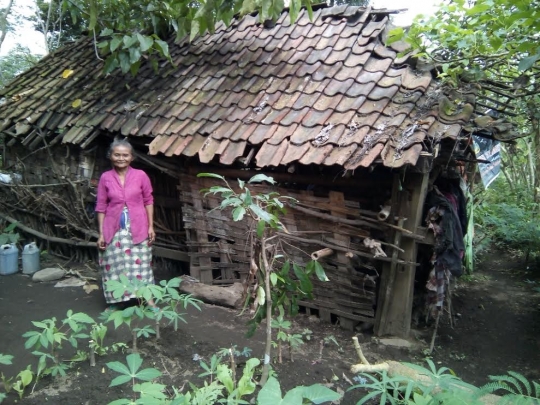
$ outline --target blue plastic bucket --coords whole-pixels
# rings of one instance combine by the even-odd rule
[[[6,244],[0,246],[0,275],[8,275],[16,273],[18,270],[18,249],[15,244]]]

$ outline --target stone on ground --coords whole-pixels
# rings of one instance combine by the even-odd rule
[[[35,282],[41,282],[52,281],[60,279],[64,277],[66,273],[65,270],[58,268],[47,268],[39,271],[33,274],[32,280]]]

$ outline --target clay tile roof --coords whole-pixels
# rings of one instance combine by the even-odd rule
[[[385,45],[384,36],[391,11],[344,5],[332,8],[316,8],[312,21],[303,9],[296,23],[291,24],[286,9],[273,27],[265,28],[256,16],[248,15],[226,27],[220,23],[214,32],[197,38],[191,43],[185,38],[168,42],[175,67],[163,60],[159,74],[143,64],[137,77],[116,73],[106,76],[102,73],[102,62],[95,58],[92,40],[84,39],[59,49],[0,91],[0,131],[23,140],[36,126],[50,130],[63,142],[86,146],[100,132],[149,137],[149,154],[171,156],[195,156],[203,163],[214,161],[229,166],[255,149],[253,164],[260,167],[286,165],[293,163],[339,165],[352,170],[379,162],[392,168],[415,163],[426,144],[424,138],[456,138],[472,116],[474,97],[456,106],[454,96],[445,97],[430,73],[416,71],[396,55],[404,50],[404,44]],[[68,67],[75,72],[64,80],[62,74]]]

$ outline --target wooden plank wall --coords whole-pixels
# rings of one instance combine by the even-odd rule
[[[249,236],[249,224],[246,219],[240,222],[233,222],[229,211],[216,210],[220,203],[219,197],[210,195],[204,198],[200,190],[219,184],[218,179],[198,178],[192,175],[182,174],[179,188],[183,214],[191,260],[191,275],[206,283],[227,284],[244,280],[249,270],[250,249]],[[314,301],[302,302],[305,307],[316,309],[324,320],[330,321],[332,315],[340,317],[341,324],[347,323],[346,328],[350,328],[360,321],[373,321],[375,316],[376,290],[375,282],[365,273],[354,268],[350,259],[345,256],[344,252],[338,252],[321,261],[330,281],[325,283],[316,280],[314,284]],[[323,241],[345,248],[370,253],[362,244],[362,237],[369,236],[369,230],[336,223],[295,210],[290,209],[283,222],[291,232],[297,232],[302,238]],[[359,202],[345,199],[344,193],[330,191],[326,197],[315,196],[308,191],[289,190],[274,187],[271,191],[293,197],[312,210],[325,214],[334,214],[347,219],[359,219]],[[295,247],[284,245],[289,256],[298,263],[303,264],[310,260],[307,255],[323,247],[315,243],[297,242],[290,241]],[[270,192],[270,187],[256,186],[251,188],[256,192]],[[301,233],[314,231],[319,233]],[[231,185],[237,183],[232,179]]]

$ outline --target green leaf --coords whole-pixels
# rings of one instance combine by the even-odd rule
[[[265,181],[269,183],[274,184],[276,183],[274,179],[264,174],[258,174],[254,176],[247,182],[251,184],[254,183],[259,183]]]
[[[89,324],[94,324],[95,322],[93,318],[86,314],[81,312],[77,313],[76,313],[70,316],[71,319],[77,322]]]
[[[29,385],[31,382],[33,378],[33,374],[30,370],[26,369],[27,370],[22,370],[22,371],[18,373],[18,377],[20,378],[22,382],[25,387]]]
[[[113,30],[109,28],[106,28],[102,30],[99,36],[101,37],[105,36],[109,36],[113,34],[114,31]]]
[[[340,394],[320,384],[315,384],[308,387],[303,387],[302,395],[304,399],[308,399],[315,404],[321,404],[327,402],[331,402],[339,400],[342,396]]]
[[[18,223],[19,222],[13,222],[6,227],[3,232],[5,233],[9,233],[13,231],[17,227]]]
[[[216,178],[225,181],[225,177],[222,176],[217,174],[211,173],[201,173],[197,174],[197,177],[203,177]]]
[[[398,27],[389,31],[386,42],[386,45],[389,45],[395,42],[402,40],[405,34],[403,27]]]
[[[527,57],[522,58],[519,62],[518,69],[522,71],[525,71],[533,67],[536,62],[540,59],[540,53],[538,54]]]
[[[130,370],[123,363],[117,361],[113,362],[106,363],[106,366],[110,369],[117,372],[130,376]]]
[[[125,52],[122,52],[118,54],[118,58],[120,62],[120,66],[122,73],[127,73],[130,69],[131,66],[129,54]]]
[[[281,389],[279,383],[275,377],[271,376],[263,387],[259,392],[257,399],[257,405],[277,405],[282,402]],[[301,402],[297,405],[301,405]],[[296,405],[291,403],[290,405]]]
[[[199,33],[200,29],[200,23],[198,20],[194,19],[191,21],[190,36],[190,42],[192,42],[196,37]]]
[[[145,52],[149,49],[151,48],[154,43],[154,41],[152,37],[148,36],[144,36],[138,33],[136,35],[140,45],[140,48],[141,52]]]
[[[245,191],[244,204],[247,205],[251,205],[253,201],[252,202],[252,198],[250,190],[246,188]]]
[[[110,387],[112,387],[124,384],[130,381],[131,381],[132,377],[128,375],[122,375],[115,377],[111,382],[109,386]]]
[[[163,400],[167,399],[167,397],[163,391],[165,391],[167,387],[162,384],[153,383],[149,382],[142,383],[133,385],[133,392],[141,392],[141,399],[146,398],[153,398]],[[160,401],[159,404],[163,404]]]
[[[155,40],[155,43],[161,51],[162,52],[160,52],[162,56],[168,59],[170,59],[169,48],[168,43],[162,40]]]
[[[234,389],[234,383],[232,379],[232,373],[228,366],[227,366],[223,364],[219,364],[217,367],[216,373],[216,377],[225,387],[230,396]]]
[[[120,399],[113,401],[108,404],[109,405],[131,405],[132,403],[132,401],[127,399]]]
[[[130,69],[131,71],[131,66],[139,61],[141,57],[141,52],[140,48],[136,47],[132,47],[130,48],[129,49],[129,53]]]
[[[119,66],[119,62],[116,56],[117,55],[110,55],[106,60],[104,66],[104,74],[108,74],[115,70]]]
[[[148,381],[152,380],[161,376],[162,374],[159,370],[152,368],[147,368],[137,372],[135,377],[143,381]]]
[[[259,220],[261,221],[258,221],[256,233],[258,238],[262,238],[265,229],[266,223],[264,220]]]
[[[122,38],[118,37],[120,36],[116,36],[112,38],[110,42],[110,49],[113,53],[122,43]]]
[[[275,273],[271,273],[270,276],[270,280],[272,284],[272,286],[275,286],[277,284],[278,278],[277,274]]]
[[[257,217],[261,220],[262,220],[268,223],[269,222],[277,219],[275,216],[267,212],[256,204],[250,204],[249,208],[255,215]]]
[[[313,261],[315,272],[319,280],[324,282],[329,281],[329,280],[325,273],[324,269],[321,264],[317,261]]]
[[[136,36],[132,36],[124,35],[123,40],[124,45],[124,49],[126,49],[130,48],[137,43],[137,39]]]
[[[14,356],[10,355],[5,355],[0,353],[0,364],[9,365],[13,364],[12,363],[12,360]]]
[[[243,219],[246,212],[245,208],[243,206],[239,206],[235,208],[232,213],[233,217],[233,221],[240,221]]]

